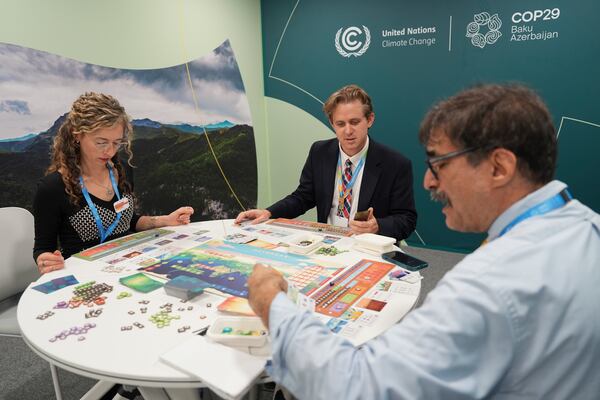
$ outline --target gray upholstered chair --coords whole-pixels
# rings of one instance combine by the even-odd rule
[[[17,305],[21,294],[30,283],[38,279],[39,273],[32,256],[34,236],[34,222],[32,214],[25,209],[14,207],[0,208],[0,232],[2,232],[0,242],[0,335],[9,336],[21,336],[16,315]]]
[[[23,208],[13,207],[0,208],[0,332],[0,336],[20,337],[21,334],[17,320],[17,309],[19,298],[28,285],[40,277],[32,255],[34,239],[34,219],[32,214]],[[60,400],[61,395],[56,368],[50,365],[56,397]]]

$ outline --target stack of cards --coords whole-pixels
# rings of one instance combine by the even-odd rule
[[[181,299],[188,300],[202,293],[206,287],[210,289],[211,285],[199,279],[184,275],[179,275],[168,282],[163,286],[167,295],[173,296]]]
[[[146,276],[145,274],[141,273],[136,273],[136,274],[121,278],[119,280],[120,283],[130,288],[143,293],[147,293],[159,288],[163,286],[163,284]]]

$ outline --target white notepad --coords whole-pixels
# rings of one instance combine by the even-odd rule
[[[175,368],[200,379],[211,389],[221,396],[229,399],[238,400],[248,391],[264,369],[266,360],[220,344],[209,341],[205,337],[196,335],[160,356],[162,361]]]

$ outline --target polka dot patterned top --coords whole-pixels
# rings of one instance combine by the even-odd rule
[[[83,242],[95,240],[100,240],[98,229],[90,207],[86,203],[86,206],[68,218],[73,228]],[[102,223],[105,228],[112,224],[117,217],[111,202],[106,202],[101,200],[90,194],[90,196],[96,207]],[[130,223],[133,213],[133,207],[134,201],[131,195],[127,194],[124,196],[128,198],[130,206],[122,212],[121,219],[110,236],[122,234],[128,232],[130,228]],[[117,200],[116,195],[113,200]]]
[[[65,187],[59,172],[53,172],[40,180],[34,200],[33,209],[35,224],[34,260],[42,252],[53,252],[59,248],[65,258],[100,243],[99,233],[91,210],[83,197],[78,205],[72,205],[65,191]],[[122,212],[122,216],[114,231],[105,241],[108,241],[134,232],[139,217],[134,211],[134,200],[132,195],[126,194],[130,204],[129,208]],[[117,200],[116,194],[111,201],[105,201],[89,194],[97,209],[104,227],[108,227],[117,217],[112,204]]]

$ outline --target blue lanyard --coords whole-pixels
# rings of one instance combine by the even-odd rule
[[[108,236],[113,232],[121,218],[121,212],[117,212],[117,217],[113,223],[105,230],[95,204],[93,203],[85,186],[82,176],[79,177],[82,192],[87,203],[90,208],[95,219],[95,222],[99,232],[100,239],[100,243],[103,243]],[[108,170],[113,189],[119,201],[121,199],[115,179],[112,171],[112,167],[107,165]]]
[[[497,237],[502,236],[522,221],[534,216],[541,215],[562,207],[574,198],[567,188],[564,188],[561,192],[550,198],[536,205],[519,215],[506,226],[504,228]]]
[[[339,194],[340,199],[344,199],[351,190],[355,182],[364,163],[364,155],[360,160],[353,172],[351,180],[346,184],[346,190],[344,191],[341,189],[344,183],[340,183],[340,187]],[[341,163],[342,157],[340,153],[338,160],[338,171],[340,174],[340,178],[343,182],[343,178],[342,161]]]

